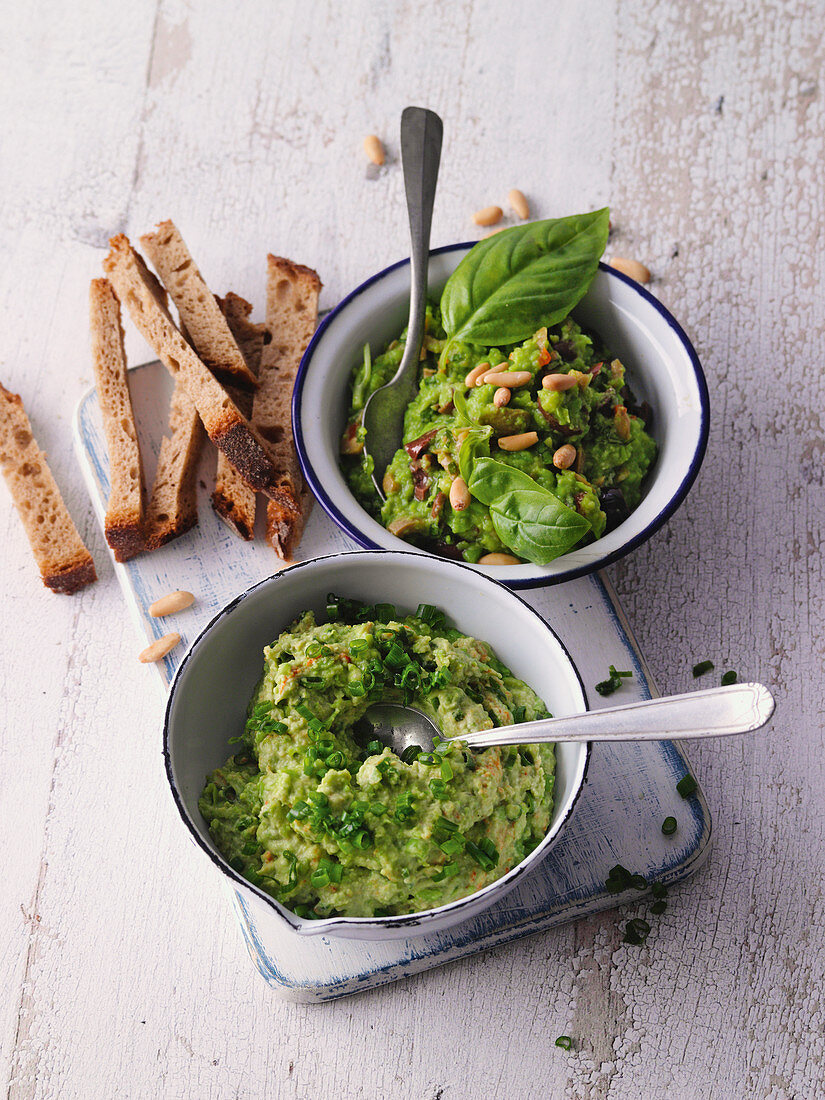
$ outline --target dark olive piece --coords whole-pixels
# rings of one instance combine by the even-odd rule
[[[600,498],[600,505],[606,516],[606,522],[605,535],[613,530],[628,517],[629,511],[621,489],[617,487],[613,487],[602,492]]]

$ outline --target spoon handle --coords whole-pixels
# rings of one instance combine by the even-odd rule
[[[411,288],[409,321],[405,352],[395,376],[399,380],[408,370],[412,382],[416,373],[411,369],[408,360],[413,359],[417,368],[418,356],[423,336],[427,298],[429,247],[433,209],[442,147],[443,125],[438,115],[427,109],[412,106],[404,109],[401,119],[401,154],[411,239]]]
[[[769,720],[775,708],[775,702],[768,688],[756,683],[744,683],[679,695],[647,700],[566,717],[539,720],[478,732],[452,740],[462,740],[472,747],[549,742],[615,741],[630,740],[670,740],[682,738],[700,738],[750,732],[760,728]]]

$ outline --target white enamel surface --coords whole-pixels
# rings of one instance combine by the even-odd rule
[[[262,650],[303,611],[311,608],[322,622],[328,591],[369,602],[390,602],[412,611],[423,601],[441,608],[463,633],[489,641],[502,661],[538,692],[554,715],[580,713],[585,707],[580,681],[562,645],[542,620],[507,589],[481,578],[469,568],[420,555],[389,553],[353,553],[303,563],[257,585],[220,615],[196,642],[171,686],[167,734],[172,776],[189,822],[205,845],[216,851],[196,804],[207,772],[223,763],[232,750],[227,741],[242,731],[248,702],[262,673]],[[544,841],[518,866],[501,879],[469,898],[405,921],[358,918],[304,921],[271,902],[298,931],[315,935],[332,931],[338,936],[378,939],[440,929],[473,915],[508,890],[525,867],[534,866],[548,852],[571,811],[583,781],[588,749],[582,745],[558,745],[553,819]],[[221,862],[224,870],[253,905],[271,905],[265,897]]]
[[[655,524],[681,490],[701,445],[703,426],[700,389],[695,369],[683,339],[665,316],[632,282],[603,267],[574,313],[578,321],[597,332],[628,368],[629,382],[638,401],[647,400],[654,411],[652,433],[659,448],[658,459],[646,483],[642,502],[612,533],[545,566],[473,567],[499,580],[517,585],[541,578],[551,583],[600,566]],[[316,485],[353,530],[374,546],[416,552],[416,548],[392,535],[362,509],[350,491],[339,467],[339,444],[348,405],[348,382],[353,365],[362,359],[364,343],[369,343],[374,358],[404,328],[408,311],[409,267],[403,264],[377,277],[329,318],[319,338],[305,358],[303,388],[294,412],[310,474]],[[458,249],[432,256],[430,264],[431,297],[437,295],[466,250]]]

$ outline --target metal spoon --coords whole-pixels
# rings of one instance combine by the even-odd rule
[[[394,377],[371,395],[364,408],[363,423],[366,429],[365,451],[373,460],[372,480],[381,499],[385,499],[383,484],[384,473],[402,442],[404,414],[415,392],[420,350],[423,342],[427,291],[430,230],[441,151],[443,127],[441,119],[432,111],[417,107],[406,107],[401,116],[401,152],[411,239],[411,277],[410,310],[406,344],[402,360]]]
[[[636,702],[565,717],[545,719],[494,728],[451,738],[445,737],[428,716],[414,708],[392,703],[374,704],[364,715],[374,728],[373,735],[400,755],[408,746],[417,745],[425,752],[432,752],[434,734],[448,741],[459,740],[474,748],[531,743],[642,740],[666,740],[720,736],[755,731],[767,723],[775,710],[775,702],[769,690],[761,684],[744,683]]]

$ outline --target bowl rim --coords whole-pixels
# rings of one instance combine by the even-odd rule
[[[709,435],[710,406],[707,382],[697,352],[683,328],[666,307],[642,285],[600,260],[599,271],[623,282],[655,309],[673,331],[685,350],[692,367],[699,395],[700,409],[699,433],[687,472],[666,505],[643,529],[616,549],[582,565],[558,573],[504,580],[505,585],[512,589],[528,589],[557,584],[596,572],[620,559],[646,541],[668,521],[682,503],[697,476],[706,452]],[[386,267],[364,280],[323,317],[302,357],[295,380],[291,405],[292,429],[299,461],[304,478],[324,511],[357,544],[367,550],[387,550],[366,535],[341,512],[312,466],[305,444],[301,421],[301,411],[305,379],[317,346],[333,321],[357,298],[374,284],[400,268],[410,265],[408,257]],[[429,257],[471,249],[478,241],[464,241],[430,250]],[[412,551],[438,557],[423,548]],[[471,568],[478,570],[473,564],[464,562]]]
[[[480,897],[490,892],[489,904],[495,900],[496,888],[506,881],[508,890],[546,856],[572,815],[587,783],[592,751],[592,741],[583,743],[584,756],[580,781],[569,805],[556,824],[551,843],[538,860],[530,862],[531,852],[507,873],[480,890],[443,905],[409,914],[386,917],[331,917],[319,919],[302,918],[239,873],[211,846],[206,843],[186,808],[174,774],[169,744],[172,707],[184,672],[200,643],[216,624],[258,589],[299,570],[342,557],[407,556],[422,559],[420,554],[380,548],[376,550],[338,552],[298,562],[257,582],[234,597],[211,618],[192,641],[178,667],[169,688],[164,714],[162,746],[165,774],[176,808],[192,839],[224,876],[230,879],[235,887],[247,890],[274,910],[295,932],[306,935],[333,934],[341,927],[374,928],[378,931],[426,926],[436,915],[456,915],[449,923],[459,923],[466,908],[476,906]],[[540,613],[503,582],[484,576],[485,580],[502,589],[535,617],[559,646],[578,685],[585,712],[590,710],[587,692],[580,672],[564,642]],[[478,573],[467,564],[449,559],[435,559],[446,566],[467,570],[477,578]],[[547,839],[546,835],[534,851],[538,851]]]

